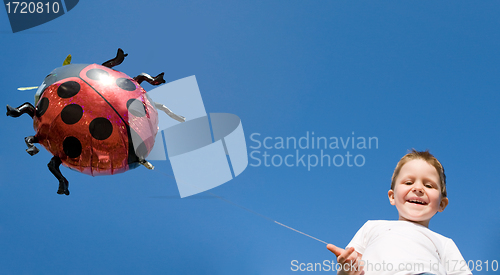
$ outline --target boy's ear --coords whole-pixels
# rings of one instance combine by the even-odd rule
[[[392,189],[388,191],[388,195],[390,202],[391,205],[395,205],[394,195],[394,191]]]
[[[443,197],[441,200],[438,211],[440,212],[444,211],[444,210],[448,204],[449,202],[448,198],[447,197]]]

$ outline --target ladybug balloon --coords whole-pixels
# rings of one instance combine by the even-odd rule
[[[68,182],[58,168],[61,164],[80,172],[94,176],[99,175],[110,175],[125,172],[142,164],[151,170],[153,166],[145,160],[153,147],[158,128],[158,108],[177,120],[183,122],[184,118],[173,113],[164,105],[153,102],[146,92],[140,85],[144,80],[153,85],[165,83],[162,73],[154,77],[144,73],[132,78],[121,72],[111,69],[122,62],[127,55],[119,48],[116,57],[101,64],[70,64],[70,55],[65,61],[62,67],[54,69],[45,79],[35,95],[35,107],[27,102],[16,108],[7,105],[7,115],[15,118],[27,112],[33,119],[36,134],[25,138],[29,155],[35,155],[39,150],[33,145],[38,142],[49,151],[53,156],[48,165],[49,169],[59,181],[59,188],[57,193],[69,195]]]

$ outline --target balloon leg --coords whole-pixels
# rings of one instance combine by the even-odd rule
[[[31,103],[27,102],[23,104],[16,108],[14,108],[9,105],[5,106],[7,107],[7,116],[16,117],[18,117],[26,113],[32,117],[32,119],[35,114],[36,110],[34,106]]]
[[[121,64],[124,60],[124,58],[129,54],[125,54],[123,50],[120,47],[117,52],[117,53],[116,57],[105,62],[101,65],[110,68]]]
[[[32,156],[38,153],[39,151],[39,149],[33,145],[35,144],[33,143],[38,143],[38,139],[34,136],[27,136],[29,137],[25,137],[25,142],[28,147],[28,149],[26,149],[26,152]]]
[[[57,194],[62,194],[69,195],[70,193],[68,189],[69,185],[69,183],[65,177],[62,174],[59,169],[59,165],[60,166],[62,162],[60,158],[56,156],[54,156],[48,164],[48,168],[52,173],[59,181],[59,188],[57,192]]]
[[[135,77],[134,76],[134,80],[140,84],[145,80],[147,82],[152,85],[159,85],[165,83],[165,80],[163,79],[164,73],[161,73],[155,77],[154,78],[150,76],[151,75],[145,73],[141,73],[141,74]]]
[[[139,163],[147,168],[147,169],[152,170],[154,169],[154,166],[149,162],[144,159],[140,159],[139,162]]]

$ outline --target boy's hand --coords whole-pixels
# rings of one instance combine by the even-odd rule
[[[332,244],[328,244],[326,248],[337,256],[337,261],[339,265],[341,265],[342,269],[338,271],[338,275],[363,275],[364,273],[363,266],[361,262],[362,254],[358,253],[351,247],[345,250],[336,246]]]

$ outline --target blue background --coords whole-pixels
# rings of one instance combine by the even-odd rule
[[[274,1],[116,1],[82,1],[67,14],[40,26],[13,35],[6,12],[0,12],[0,75],[2,82],[0,105],[17,105],[33,99],[34,91],[17,91],[17,87],[38,86],[51,70],[60,66],[67,55],[73,54],[73,63],[101,63],[115,56],[118,46],[130,54],[117,69],[131,76],[144,72],[154,75],[164,70],[167,82],[195,74],[208,112],[224,112],[236,114],[241,118],[250,154],[256,145],[249,137],[253,133],[260,133],[262,137],[304,137],[307,132],[326,137],[378,137],[379,146],[368,150],[350,149],[350,154],[362,154],[367,161],[363,166],[319,167],[255,166],[255,160],[235,179],[212,190],[218,196],[330,243],[343,247],[368,219],[397,219],[398,214],[387,198],[391,175],[398,160],[411,148],[431,150],[446,168],[450,205],[431,220],[430,229],[454,239],[466,260],[500,261],[498,157],[499,86],[500,4],[496,1]],[[0,184],[0,274],[291,274],[292,260],[304,263],[336,259],[322,243],[282,227],[260,216],[206,193],[180,200],[169,161],[156,161],[154,172],[141,167],[124,174],[95,178],[62,168],[62,172],[70,181],[70,197],[56,195],[57,181],[46,168],[51,156],[45,149],[32,158],[25,151],[24,137],[33,134],[32,121],[27,115],[16,119],[1,115]],[[287,155],[295,150],[261,149],[261,153]],[[338,149],[324,153],[345,155],[348,150]],[[318,150],[304,150],[300,154],[319,154]],[[495,274],[484,270],[473,274]],[[145,82],[145,90],[154,88]]]

